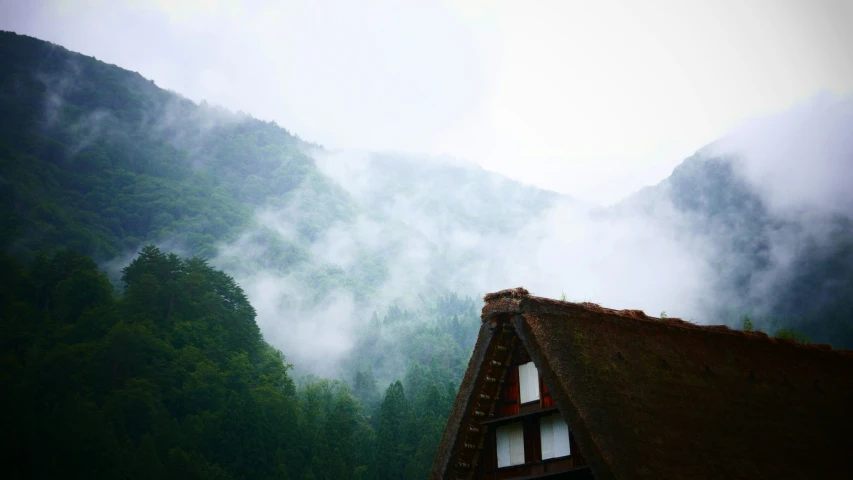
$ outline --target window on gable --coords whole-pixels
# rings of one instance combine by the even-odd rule
[[[533,362],[529,362],[519,366],[520,403],[524,403],[534,401],[539,399],[539,379],[538,372]]]
[[[498,468],[522,464],[525,463],[524,444],[524,437],[523,424],[520,422],[513,423],[497,427],[496,431]]]
[[[569,431],[566,423],[560,414],[557,414],[541,417],[540,422],[541,451],[542,460],[570,455]]]

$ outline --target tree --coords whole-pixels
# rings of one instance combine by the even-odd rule
[[[396,381],[390,385],[385,394],[379,413],[379,419],[376,437],[376,466],[375,470],[376,478],[399,479],[404,478],[406,462],[414,449],[412,438],[412,412],[400,381]]]
[[[4,429],[1,434],[4,445],[13,445],[14,461],[6,464],[6,472],[13,477],[51,478],[70,475],[91,478],[283,478],[307,469],[296,448],[306,440],[296,424],[295,390],[282,354],[263,342],[254,320],[254,311],[234,280],[202,262],[181,259],[150,247],[125,270],[125,295],[115,298],[109,283],[91,259],[66,251],[40,256],[29,269],[0,259],[0,271],[6,278],[31,279],[30,288],[0,287],[3,311],[16,321],[2,323],[2,344],[0,388],[16,395],[4,397],[2,405]],[[359,405],[347,394],[334,405],[335,424],[349,425],[358,420]],[[354,450],[344,439],[337,439],[344,470],[350,473],[355,469]],[[248,334],[228,330],[234,326]]]
[[[380,397],[376,381],[371,368],[366,371],[357,371],[353,388],[353,395],[358,399],[360,403],[364,405],[371,410],[379,404]]]

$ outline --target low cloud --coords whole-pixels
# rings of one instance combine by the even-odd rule
[[[382,315],[391,304],[417,309],[420,295],[454,292],[475,297],[504,288],[524,286],[535,294],[555,298],[565,292],[569,300],[595,302],[611,308],[641,309],[651,315],[668,314],[701,323],[733,322],[719,315],[721,305],[740,312],[773,310],[780,286],[793,275],[805,244],[829,241],[836,216],[850,216],[853,197],[844,187],[852,150],[842,125],[850,120],[850,100],[818,100],[816,105],[801,106],[778,117],[757,120],[686,161],[689,167],[713,161],[715,169],[731,168],[731,191],[746,192],[743,201],[755,201],[759,226],[742,213],[747,206],[735,202],[729,211],[712,215],[717,197],[688,194],[697,207],[689,210],[672,190],[680,187],[670,178],[611,207],[600,207],[517,183],[468,164],[403,155],[311,149],[310,153],[323,173],[345,191],[353,210],[305,233],[304,225],[314,204],[327,200],[311,185],[301,184],[277,202],[260,206],[251,225],[236,241],[221,245],[213,263],[233,275],[254,304],[265,339],[284,352],[299,372],[335,376],[347,370],[343,364],[375,311]],[[689,174],[701,184],[701,172]]]
[[[851,216],[853,212],[853,151],[853,96],[841,97],[824,92],[784,112],[751,120],[730,133],[709,151],[721,155],[733,156],[737,159],[734,164],[742,176],[753,185],[775,214],[788,218],[798,217],[807,221],[806,217],[823,214]]]
[[[354,343],[354,332],[359,322],[360,314],[351,293],[343,289],[337,289],[328,293],[323,304],[307,307],[311,302],[303,296],[306,287],[292,277],[276,275],[268,271],[259,271],[249,275],[240,276],[236,278],[250,299],[257,312],[257,321],[267,341],[287,354],[287,361],[294,363],[298,372],[330,376],[335,376],[339,373],[340,361],[350,350]]]
[[[436,249],[427,253],[441,284],[449,290],[476,296],[491,291],[523,285],[536,294],[557,298],[564,290],[571,300],[598,302],[614,308],[640,308],[656,314],[664,310],[685,316],[696,316],[712,277],[698,237],[686,240],[680,230],[678,211],[667,205],[657,205],[654,216],[638,210],[624,213],[616,213],[554,194],[535,198],[540,192],[469,165],[439,165],[432,169],[401,159],[396,172],[389,172],[384,161],[371,161],[369,155],[339,152],[318,159],[318,164],[327,174],[340,179],[351,195],[392,219],[408,226],[430,240]],[[395,174],[424,176],[405,179],[405,187],[393,187]],[[390,259],[392,264],[408,266],[407,258]],[[415,269],[410,276],[424,273]],[[419,284],[410,278],[409,284]]]

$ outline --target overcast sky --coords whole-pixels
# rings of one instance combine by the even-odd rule
[[[207,0],[0,0],[0,28],[38,37],[137,72],[194,100],[204,100],[277,122],[303,138],[329,147],[401,151],[451,155],[519,180],[595,202],[612,203],[644,185],[658,183],[683,158],[747,118],[784,109],[819,92],[853,93],[853,1],[783,0],[636,1],[364,0],[247,1]]]

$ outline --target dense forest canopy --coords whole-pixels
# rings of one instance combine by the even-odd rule
[[[370,367],[344,382],[311,376],[295,383],[283,353],[264,342],[246,295],[231,277],[196,256],[186,260],[148,245],[122,272],[123,291],[119,293],[92,259],[67,249],[50,256],[38,255],[28,268],[8,253],[0,258],[2,325],[2,389],[15,395],[4,395],[4,441],[10,461],[3,470],[14,478],[52,478],[68,474],[93,478],[424,478],[429,468],[465,362],[464,353],[472,341],[473,301],[445,296],[432,314],[414,325],[406,312],[390,312],[380,321],[385,325],[404,322],[419,348],[441,350],[441,355],[427,353],[410,363],[405,376],[381,392]],[[363,354],[388,350],[374,340]],[[383,363],[374,353],[372,363]]]
[[[683,162],[670,177],[608,208],[585,205],[568,197],[530,187],[465,164],[404,154],[331,152],[303,140],[278,125],[188,99],[162,89],[140,75],[29,37],[0,31],[0,333],[2,372],[4,431],[12,478],[75,476],[114,478],[425,478],[479,327],[480,294],[530,281],[556,295],[570,283],[569,300],[632,301],[657,295],[690,310],[696,321],[745,325],[773,332],[793,328],[815,341],[853,348],[853,211],[810,211],[783,216],[740,172],[738,157],[706,149]],[[588,298],[589,290],[613,296]]]

